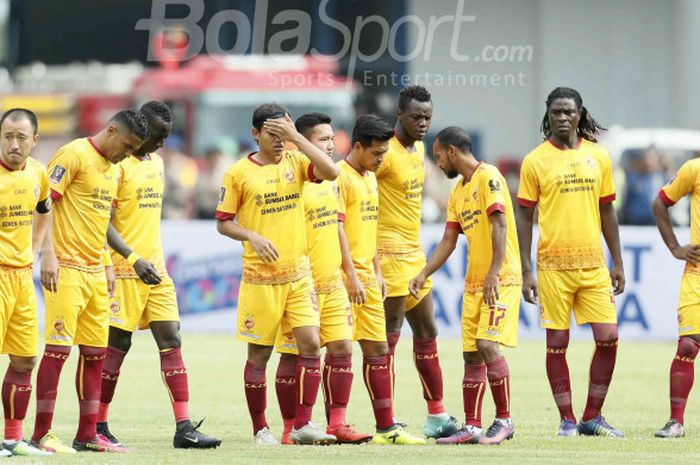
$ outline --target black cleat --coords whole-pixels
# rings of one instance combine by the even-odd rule
[[[97,422],[97,434],[102,435],[106,439],[113,444],[117,446],[122,446],[121,442],[110,432],[107,422]]]
[[[215,448],[221,444],[221,440],[216,438],[205,435],[198,430],[204,420],[200,421],[194,425],[189,419],[176,424],[176,432],[173,441],[173,448],[198,448],[202,449]]]

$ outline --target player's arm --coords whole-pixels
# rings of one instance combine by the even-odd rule
[[[383,277],[381,266],[381,260],[377,250],[373,259],[373,263],[377,279],[378,285],[381,291],[382,300],[385,300],[387,293],[387,287],[386,282]]]
[[[619,235],[619,231],[617,214],[612,202],[608,202],[600,205],[601,225],[603,235],[613,260],[613,267],[610,271],[610,273],[615,295],[621,294],[624,290],[625,282]]]
[[[534,220],[534,214],[535,208],[522,205],[518,206],[518,214],[516,220],[521,262],[523,285],[522,291],[525,300],[530,303],[536,304],[538,299],[538,289],[536,280],[532,271],[531,256],[532,232]]]
[[[155,266],[149,261],[144,259],[133,251],[124,240],[111,222],[108,224],[107,237],[107,241],[110,248],[126,259],[143,282],[150,285],[155,285],[161,283],[161,277]],[[112,214],[114,216],[114,209]]]
[[[700,265],[700,244],[693,244],[681,245],[678,241],[674,231],[669,211],[670,206],[659,196],[654,201],[652,206],[658,229],[664,242],[674,257],[680,260],[685,261],[695,266]]]
[[[340,171],[330,157],[310,142],[302,135],[297,131],[291,119],[287,113],[284,118],[272,119],[264,121],[264,128],[274,135],[292,143],[309,158],[313,166],[313,174],[316,179],[325,180],[335,180]]]
[[[52,214],[49,207],[44,206],[45,211],[40,211],[40,206],[38,205],[36,210],[33,215],[32,249],[35,256],[40,253],[48,231],[53,218]]]
[[[343,221],[338,221],[339,226],[338,230],[342,261],[341,266],[346,278],[345,282],[350,302],[356,304],[364,304],[366,300],[366,296],[363,284],[360,281],[355,268],[350,251],[349,243],[347,237]]]
[[[279,260],[279,253],[274,245],[267,239],[253,231],[245,228],[232,220],[223,220],[219,219],[217,222],[217,231],[221,234],[237,241],[244,242],[249,242],[251,246],[256,252],[263,262],[270,263]]]
[[[507,235],[507,226],[505,214],[503,212],[496,210],[488,217],[491,225],[491,236],[492,258],[490,266],[483,285],[484,300],[488,306],[494,306],[499,298],[498,289],[499,291],[499,277],[501,268],[505,259]]]
[[[44,289],[50,292],[57,292],[59,269],[53,239],[53,221],[49,221],[42,247],[42,255],[40,268],[41,282]]]
[[[441,240],[438,244],[424,267],[419,274],[410,281],[409,286],[409,291],[413,297],[418,298],[421,290],[424,286],[427,279],[445,263],[454,250],[456,246],[459,234],[459,227],[450,226],[454,223],[449,223],[446,227]]]

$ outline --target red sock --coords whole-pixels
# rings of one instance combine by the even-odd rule
[[[393,399],[395,383],[395,349],[399,341],[400,337],[400,332],[387,332],[387,341],[389,349],[388,356],[388,364],[390,373],[391,389],[392,400]]]
[[[44,354],[37,373],[37,381],[36,394],[37,402],[34,432],[32,438],[33,440],[38,441],[45,436],[51,427],[57,393],[57,389],[62,368],[70,353],[71,347],[67,346],[50,345],[46,345]]]
[[[330,387],[328,382],[331,371],[330,353],[326,352],[322,369],[322,383],[321,385],[324,403],[324,408],[326,420],[327,424],[330,425],[330,402],[329,402],[331,395],[329,391]]]
[[[390,375],[388,363],[388,355],[376,357],[363,357],[363,378],[371,399],[376,422],[376,427],[383,430],[391,427],[394,423],[393,417],[394,417],[391,393]]]
[[[160,351],[161,376],[168,390],[176,423],[182,422],[190,419],[189,412],[189,393],[187,371],[182,356],[180,348],[173,348]]]
[[[483,398],[485,393],[486,375],[486,365],[482,363],[478,365],[469,365],[465,363],[463,383],[463,398],[466,424],[478,427],[482,427],[481,418]]]
[[[253,426],[253,434],[255,434],[260,430],[268,426],[265,416],[266,402],[266,367],[255,365],[248,361],[245,366],[244,375],[244,384],[247,403]]]
[[[618,342],[616,338],[614,341],[600,342],[596,341],[596,348],[590,366],[590,374],[588,395],[585,409],[582,417],[582,421],[587,421],[595,418],[600,414],[612,377],[615,365]]]
[[[296,429],[302,428],[311,420],[313,407],[316,401],[317,396],[321,381],[320,364],[320,357],[299,355],[296,370],[296,403],[295,420],[294,424]]]
[[[275,383],[276,392],[282,418],[284,422],[284,433],[289,433],[294,425],[294,421],[296,408],[296,375],[297,357],[286,356],[284,354],[280,359],[276,374]]]
[[[505,357],[502,356],[486,362],[487,376],[496,408],[496,418],[503,419],[510,418],[510,382],[509,368]]]
[[[684,425],[684,412],[687,400],[694,381],[694,361],[700,349],[700,344],[691,338],[687,337],[681,337],[678,342],[677,351],[671,366],[670,373],[670,394],[671,418]]]
[[[83,346],[79,346],[80,356],[76,373],[76,388],[78,395],[80,415],[78,429],[76,436],[76,440],[80,442],[87,442],[93,439],[97,435],[96,427],[101,387],[101,375],[104,361],[106,357],[106,349],[102,348]]]
[[[443,384],[442,373],[439,362],[436,337],[424,339],[413,339],[414,362],[419,374],[423,389],[423,396],[427,403],[429,414],[441,414],[446,412],[443,403]]]
[[[546,369],[549,382],[554,399],[559,411],[561,420],[568,419],[577,422],[572,407],[569,369],[566,359],[566,355],[569,339],[568,331],[547,331],[547,337],[546,360]]]
[[[102,378],[101,396],[98,414],[98,422],[107,422],[109,405],[113,398],[119,376],[121,366],[127,353],[112,347],[107,347],[107,355],[103,365]]]
[[[2,386],[2,401],[4,409],[5,427],[4,439],[9,440],[20,440],[23,438],[22,429],[22,424],[26,414],[32,390],[31,381],[31,371],[18,371],[9,364]]]
[[[323,380],[327,395],[327,399],[329,404],[329,415],[328,424],[331,428],[346,424],[346,411],[349,400],[353,380],[352,363],[352,354],[329,355],[326,356],[326,366],[328,370]]]

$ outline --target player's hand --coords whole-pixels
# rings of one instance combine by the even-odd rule
[[[385,300],[388,292],[387,286],[386,282],[381,273],[377,273],[377,282],[381,292],[382,300],[383,301]]]
[[[270,119],[266,120],[263,124],[263,128],[265,129],[274,136],[278,137],[286,141],[289,140],[293,140],[299,134],[296,129],[294,123],[287,113],[283,118]]]
[[[625,285],[625,279],[623,267],[620,265],[618,266],[614,266],[610,271],[610,276],[614,292],[614,295],[619,295],[624,291]]]
[[[528,271],[523,273],[523,284],[522,291],[525,301],[534,304],[538,304],[538,284],[536,279],[532,271]]]
[[[252,234],[249,240],[251,246],[256,252],[263,262],[268,263],[276,262],[279,258],[279,254],[276,248],[270,241],[263,237],[257,234]]]
[[[487,274],[484,282],[483,289],[484,300],[487,305],[491,307],[496,305],[496,303],[499,298],[499,279],[498,275],[491,274]]]
[[[142,258],[141,258],[135,262],[133,267],[135,271],[139,277],[145,284],[152,285],[158,285],[161,281],[161,277],[155,266],[150,262]]]
[[[116,288],[116,280],[113,266],[105,266],[105,272],[107,283],[107,287],[108,293],[110,298],[114,297],[114,295]]]
[[[700,265],[700,244],[689,244],[677,247],[671,251],[674,257],[680,260],[685,261],[689,263],[694,266]]]
[[[54,253],[43,253],[40,268],[41,282],[44,289],[50,292],[56,292],[58,287],[59,270],[57,258]]]
[[[424,286],[427,279],[424,272],[421,271],[418,275],[411,280],[408,287],[409,292],[415,299],[419,299],[420,293]]]
[[[365,290],[363,285],[355,273],[351,276],[347,277],[346,284],[346,288],[348,293],[348,297],[351,303],[361,305],[366,302],[366,297]]]

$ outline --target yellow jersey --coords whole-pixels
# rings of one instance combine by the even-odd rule
[[[691,212],[691,219],[690,244],[696,244],[700,243],[700,199],[700,159],[695,158],[683,164],[674,178],[659,191],[659,196],[667,206],[672,206],[687,194],[691,194],[690,202]],[[700,267],[692,265],[686,262],[685,271],[694,274],[700,274]]]
[[[308,247],[308,251],[315,292],[322,294],[328,294],[342,286],[341,266],[342,260],[338,236],[338,189],[335,182],[328,181],[316,184],[309,184],[304,187],[303,197]]]
[[[378,249],[380,254],[384,256],[413,254],[423,252],[419,240],[421,224],[421,210],[423,185],[425,176],[424,161],[425,153],[423,141],[416,141],[414,145],[415,151],[409,151],[395,135],[389,142],[389,148],[382,161],[376,173],[376,177],[379,187],[379,202],[381,206],[378,225]]]
[[[530,208],[538,207],[540,237],[538,246],[537,265],[539,269],[556,270],[588,269],[606,266],[602,247],[600,205],[612,202],[615,198],[611,158],[604,146],[580,138],[577,148],[565,149],[548,140],[537,147],[524,158],[521,169],[517,203]]]
[[[377,180],[374,173],[369,171],[361,174],[344,159],[336,163],[340,171],[337,181],[339,192],[338,219],[344,223],[344,228],[353,262],[359,279],[366,286],[372,286],[376,284],[376,272],[374,268],[373,260],[377,253],[377,236],[379,201]]]
[[[59,264],[87,271],[98,271],[103,269],[103,251],[106,244],[106,233],[110,218],[112,202],[117,189],[119,169],[101,154],[90,138],[81,138],[73,141],[59,149],[50,161],[48,166],[51,195],[54,202],[53,239]]]
[[[260,165],[251,155],[234,163],[224,176],[216,217],[220,220],[233,220],[235,216],[239,225],[258,234],[269,240],[275,247],[279,254],[278,260],[271,263],[263,262],[248,241],[244,241],[243,267],[242,280],[251,284],[282,284],[296,281],[310,275],[310,269],[307,253],[306,228],[302,197],[304,184],[308,181],[315,182],[312,163],[303,153],[295,151],[286,151],[277,164]]]
[[[32,232],[33,214],[39,202],[47,200],[50,195],[46,170],[42,164],[35,159],[27,158],[24,167],[18,170],[13,170],[0,161],[0,266],[21,267],[30,266],[34,260],[32,245]]]
[[[462,178],[452,190],[448,203],[446,227],[464,233],[468,244],[468,265],[465,281],[465,292],[474,293],[482,291],[484,281],[491,265],[493,255],[492,246],[492,230],[489,218],[496,211],[505,214],[507,233],[505,258],[500,270],[499,281],[502,286],[513,285],[521,285],[520,256],[519,252],[515,219],[512,203],[505,179],[496,167],[482,162],[469,179]]]
[[[164,188],[164,166],[162,158],[157,153],[151,153],[148,159],[141,160],[135,156],[130,156],[117,165],[119,170],[119,182],[113,204],[114,213],[112,223],[121,236],[135,253],[154,264],[161,274],[166,274],[166,270],[160,232],[161,217]],[[121,255],[112,250],[112,258],[116,278],[138,278],[133,268]]]

